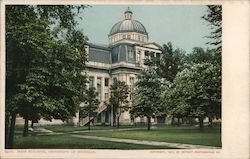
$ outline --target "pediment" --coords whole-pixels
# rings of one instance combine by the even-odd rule
[[[143,46],[154,49],[161,49],[161,46],[155,43],[146,43],[148,44],[144,44]]]

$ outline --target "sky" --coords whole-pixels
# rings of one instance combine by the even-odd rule
[[[191,52],[193,47],[200,47],[207,48],[206,42],[210,39],[205,38],[205,36],[209,35],[210,31],[209,27],[205,21],[201,18],[206,12],[206,6],[196,5],[130,5],[93,5],[90,7],[85,9],[79,16],[82,17],[82,20],[78,19],[79,25],[79,29],[83,31],[88,38],[91,43],[100,44],[108,44],[108,35],[113,25],[119,21],[124,20],[124,12],[129,7],[133,14],[133,19],[140,21],[145,27],[149,35],[149,42],[155,42],[160,45],[165,44],[168,42],[172,42],[173,46],[180,48],[189,53]]]

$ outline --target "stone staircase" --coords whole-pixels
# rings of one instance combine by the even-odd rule
[[[89,123],[93,118],[92,116],[89,121],[89,117],[88,116],[86,117],[82,119],[81,118],[80,125],[81,126],[83,126]],[[99,114],[104,111],[107,107],[104,103],[105,102],[101,102],[101,103],[97,110],[97,114]]]

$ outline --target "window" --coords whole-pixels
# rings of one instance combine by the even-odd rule
[[[134,99],[133,98],[134,86],[134,77],[130,77],[130,100]]]
[[[123,35],[123,39],[127,38],[126,37],[126,35]]]
[[[97,79],[97,97],[100,101],[101,99],[101,79],[99,76]]]
[[[160,59],[160,53],[156,53],[156,58],[159,59]]]
[[[109,95],[108,89],[110,88],[108,88],[109,84],[109,79],[107,78],[105,78],[105,82],[103,83],[105,83],[104,92],[105,100],[108,99]]]
[[[143,41],[143,36],[140,36],[140,41]]]
[[[105,78],[105,87],[108,87],[109,85],[109,79],[107,78]]]
[[[131,35],[127,35],[127,38],[130,39],[131,39]]]
[[[133,50],[128,50],[129,56],[129,58],[133,58]]]
[[[150,52],[150,59],[153,59],[154,57],[155,52],[154,54],[154,52]]]
[[[140,62],[141,58],[141,52],[142,51],[138,50],[137,55],[137,62]]]
[[[149,59],[149,51],[145,51],[145,59]]]
[[[91,76],[89,78],[89,87],[94,87],[94,78],[95,77]]]

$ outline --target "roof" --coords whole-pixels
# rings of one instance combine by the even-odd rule
[[[131,63],[135,63],[136,59],[135,51],[133,45],[131,44],[124,44],[126,43],[115,46],[111,50],[111,48],[93,44],[89,45],[89,56],[88,60],[94,62],[96,62],[108,64],[115,63],[119,62],[124,61]]]
[[[97,62],[101,63],[110,64],[112,63],[111,54],[111,52],[109,48],[106,48],[102,47],[104,48],[93,47],[93,45],[91,46],[90,44],[89,51],[89,56],[88,60],[90,61]]]
[[[109,34],[110,35],[117,34],[115,33],[128,32],[137,32],[143,34],[148,35],[148,34],[145,28],[142,23],[138,22],[140,21],[130,19],[126,19],[126,20],[121,21],[115,24],[112,28]]]
[[[143,34],[148,35],[148,34],[144,26],[141,22],[132,19],[132,14],[133,14],[131,10],[129,8],[125,11],[124,15],[125,13],[125,19],[121,21],[120,21],[113,25],[112,29],[110,31],[109,35],[112,35],[117,33],[126,32],[135,32]]]

